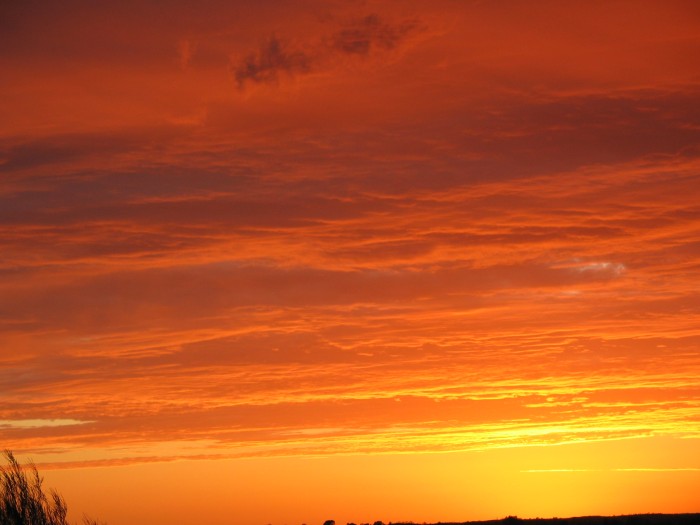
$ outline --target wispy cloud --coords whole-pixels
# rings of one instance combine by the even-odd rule
[[[580,473],[603,472],[648,472],[652,473],[657,472],[695,472],[700,471],[700,468],[616,468],[614,469],[532,469],[522,470],[519,472],[528,473]]]
[[[71,419],[22,419],[20,420],[0,420],[0,429],[33,429],[59,427],[68,426],[81,425],[93,422],[91,421],[83,421]]]

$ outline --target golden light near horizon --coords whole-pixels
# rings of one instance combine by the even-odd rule
[[[87,513],[113,525],[221,523],[260,524],[397,521],[431,522],[523,516],[696,511],[700,471],[700,101],[700,12],[693,2],[412,2],[147,2],[93,3],[72,1],[4,3],[0,13],[0,445],[36,462],[49,483],[65,495],[75,516]]]

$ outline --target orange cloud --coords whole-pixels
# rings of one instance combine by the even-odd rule
[[[692,449],[697,445],[700,412],[698,274],[699,236],[697,10],[685,2],[626,2],[594,7],[573,2],[452,3],[314,2],[173,4],[165,12],[153,5],[88,6],[76,1],[34,10],[24,5],[2,6],[7,31],[0,31],[1,64],[11,80],[0,87],[0,392],[0,439],[67,477],[89,465],[113,482],[122,471],[179,469],[184,459],[201,459],[193,470],[235,459],[282,472],[282,465],[311,458],[327,465],[341,464],[346,454],[393,466],[395,453],[422,472],[447,472],[438,457],[489,458],[493,479],[513,471],[553,491],[552,471],[580,475],[586,491],[613,472],[632,480],[621,493],[633,494],[642,473],[666,474],[684,496],[657,510],[687,508],[694,498]],[[661,442],[670,444],[664,457],[649,450]],[[510,501],[530,500],[509,488]],[[570,451],[586,448],[587,462]],[[246,523],[264,519],[250,510]],[[351,489],[361,493],[362,473]]]

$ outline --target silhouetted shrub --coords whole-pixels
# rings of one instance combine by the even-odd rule
[[[35,465],[31,463],[23,469],[10,450],[5,450],[3,454],[7,462],[6,466],[0,464],[0,525],[69,525],[67,519],[67,506],[63,497],[54,490],[49,491],[48,496],[44,491],[42,486],[43,480],[39,475]],[[100,525],[97,521],[84,517],[82,522],[86,525]]]
[[[335,520],[331,520],[326,520],[323,525],[335,525]]]

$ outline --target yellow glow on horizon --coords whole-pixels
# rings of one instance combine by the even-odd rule
[[[659,486],[675,488],[667,512],[695,512],[695,496],[682,488],[700,482],[700,464],[678,463],[678,457],[691,458],[698,445],[697,440],[680,440],[672,438],[639,438],[600,442],[436,454],[365,454],[306,457],[295,456],[222,460],[182,461],[46,471],[48,485],[60,485],[69,499],[80,503],[80,510],[93,514],[97,508],[105,509],[121,524],[143,519],[157,525],[176,519],[183,524],[196,523],[204,508],[215,505],[206,512],[213,524],[289,523],[289,516],[297,516],[300,522],[315,523],[334,518],[337,522],[414,521],[456,521],[503,518],[504,513],[524,517],[636,513],[652,512],[669,493],[652,489]],[[124,499],[137,503],[146,497],[151,505],[123,505]],[[647,494],[643,502],[635,498],[639,490]]]

